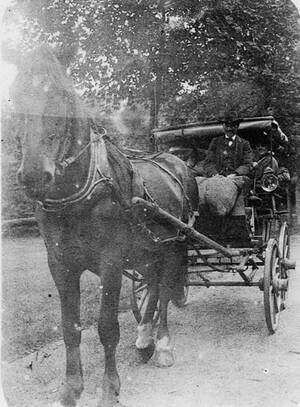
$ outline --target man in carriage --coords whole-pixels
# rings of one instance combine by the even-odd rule
[[[209,177],[219,174],[227,177],[242,176],[249,176],[253,167],[253,155],[252,150],[248,141],[239,137],[237,133],[240,122],[240,120],[235,113],[227,113],[222,121],[223,122],[224,136],[220,136],[213,139],[212,140],[209,146],[206,159],[205,159],[203,167],[205,175]]]
[[[253,153],[249,142],[237,135],[240,120],[235,112],[228,112],[222,121],[224,131],[224,135],[216,137],[211,140],[203,166],[203,170],[205,177],[197,177],[200,201],[200,212],[201,210],[201,200],[203,203],[203,211],[209,210],[212,215],[212,222],[206,222],[201,227],[208,227],[207,233],[212,232],[212,237],[216,238],[224,243],[242,242],[246,247],[250,242],[250,229],[248,225],[245,208],[245,201],[249,194],[251,183],[250,179],[253,169]],[[213,232],[219,235],[217,237]]]

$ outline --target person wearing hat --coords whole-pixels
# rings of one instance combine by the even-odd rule
[[[252,150],[248,141],[239,137],[237,133],[240,122],[236,115],[231,114],[227,114],[222,123],[224,131],[224,135],[212,139],[207,152],[206,158],[203,165],[204,172],[206,177],[213,177],[217,175],[229,178],[224,180],[216,179],[216,185],[218,185],[216,193],[227,197],[228,211],[230,206],[229,202],[232,184],[233,182],[237,188],[237,194],[232,203],[232,207],[228,216],[223,216],[220,225],[221,234],[226,241],[223,242],[232,244],[233,240],[240,243],[241,247],[250,245],[250,234],[249,223],[245,213],[245,200],[249,194],[250,186],[250,177],[253,167],[253,155]],[[232,179],[232,183],[229,180],[230,177]]]
[[[195,147],[190,148],[190,147],[175,146],[170,148],[168,152],[174,155],[175,155],[186,163],[187,167],[191,170],[191,173],[195,176],[203,175],[203,170],[202,163],[204,157],[201,156],[203,156],[203,152],[202,151],[198,151]],[[202,157],[202,161],[201,160]]]
[[[289,171],[285,166],[279,166],[278,160],[274,157],[274,153],[270,152],[267,144],[260,141],[256,146],[254,150],[254,156],[255,160],[254,165],[254,175],[256,179],[260,180],[263,176],[267,169],[270,169],[277,177],[280,189],[284,189],[286,185],[290,182],[291,179]]]
[[[242,176],[249,176],[253,167],[253,157],[252,150],[248,141],[241,138],[237,135],[238,128],[241,121],[235,115],[229,114],[224,117],[223,123],[224,135],[214,138],[210,143],[205,161],[203,166],[205,175],[209,177],[217,175],[223,175],[227,177]]]

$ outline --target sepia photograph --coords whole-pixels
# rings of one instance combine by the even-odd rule
[[[17,407],[300,407],[300,0],[4,0],[0,6],[1,18],[1,381],[0,406]]]

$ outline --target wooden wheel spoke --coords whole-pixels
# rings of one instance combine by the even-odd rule
[[[146,289],[148,285],[146,284],[142,284],[141,286],[136,289],[135,290],[135,294],[139,294],[137,293],[141,292]]]
[[[135,318],[139,324],[143,316],[147,310],[147,308],[150,296],[149,292],[149,288],[148,284],[142,281],[137,283],[138,282],[133,281],[132,286],[132,290],[130,300],[131,298],[131,305],[133,314]],[[152,322],[153,326],[156,324],[159,318],[159,309],[158,304],[155,309]]]
[[[142,294],[142,295],[139,301],[138,307],[140,311],[141,311],[145,302],[148,297],[149,299],[149,296],[147,290],[145,290]]]

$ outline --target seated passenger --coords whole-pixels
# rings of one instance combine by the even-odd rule
[[[179,147],[171,147],[168,152],[175,155],[179,158],[185,162],[192,172],[193,175],[196,176],[204,175],[203,166],[203,162],[205,158],[206,157],[202,154],[204,150],[199,150],[194,147],[190,148],[186,147],[181,147],[177,146]]]
[[[282,210],[286,210],[287,208],[288,193],[287,186],[290,183],[291,179],[289,171],[286,167],[280,166],[278,162],[275,158],[273,153],[270,152],[267,145],[260,143],[254,150],[254,155],[256,162],[255,161],[254,166],[255,186],[261,187],[264,183],[264,189],[267,187],[270,192],[274,190],[276,192],[274,196],[277,209]],[[263,174],[274,174],[276,177],[273,183],[268,180],[268,185],[263,180]],[[255,188],[254,194],[256,194],[259,196],[252,195],[257,198],[264,192],[259,188]],[[267,201],[264,198],[263,201]]]
[[[242,176],[249,176],[253,167],[253,154],[249,142],[239,137],[237,133],[240,121],[234,114],[228,114],[223,120],[224,135],[214,138],[210,143],[206,158],[203,165],[206,176],[210,177],[219,174],[227,177]]]
[[[267,168],[271,169],[277,177],[279,183],[279,187],[282,187],[287,184],[290,180],[290,174],[287,168],[279,165],[273,154],[271,154],[269,150],[267,145],[263,143],[258,143],[254,151],[254,155],[255,161],[254,165],[255,171],[255,177],[260,180],[264,174],[264,173]]]
[[[234,113],[225,115],[223,123],[224,135],[215,138],[211,141],[203,167],[206,177],[213,177],[217,175],[223,176],[228,178],[226,181],[218,178],[215,182],[216,186],[211,186],[215,191],[214,196],[212,193],[211,206],[213,206],[214,200],[219,202],[224,201],[224,208],[223,212],[228,213],[218,225],[219,232],[223,237],[223,244],[231,243],[235,241],[242,246],[246,246],[250,245],[250,229],[246,218],[245,205],[245,201],[250,189],[250,181],[249,177],[253,169],[253,155],[252,150],[248,141],[239,137],[237,133],[240,121]],[[232,194],[230,178],[237,187],[237,194]],[[205,191],[206,197],[208,193],[207,185]],[[197,180],[199,191],[201,186]],[[215,224],[218,217],[214,217]]]

